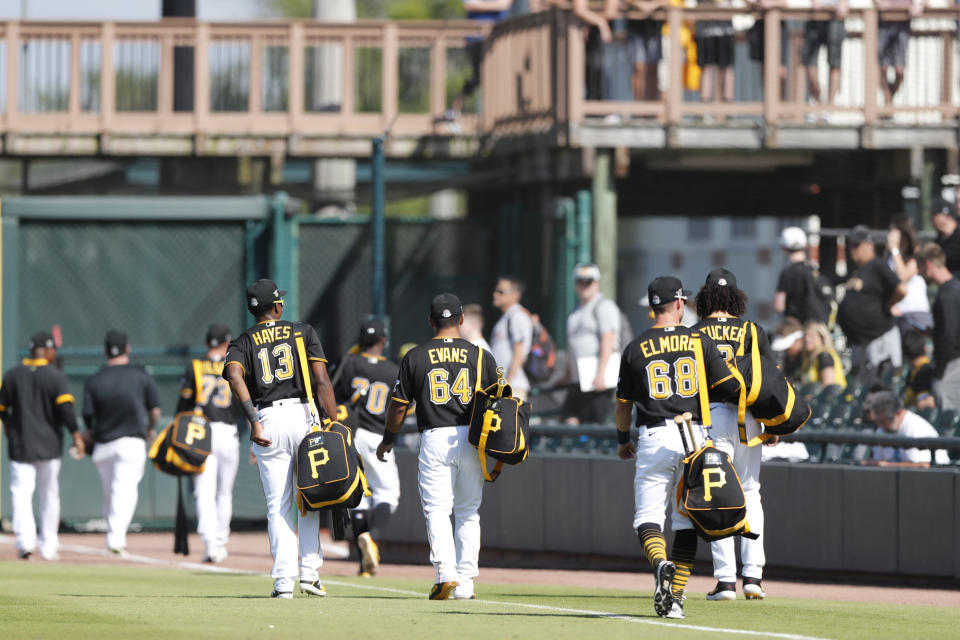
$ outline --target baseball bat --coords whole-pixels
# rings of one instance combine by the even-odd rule
[[[685,415],[691,415],[688,413],[686,414],[679,414],[674,417],[674,421],[676,424],[679,430],[685,454],[689,454],[692,452],[688,444],[684,428]]]

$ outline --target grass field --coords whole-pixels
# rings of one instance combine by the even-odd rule
[[[425,596],[429,586],[421,581],[341,578],[325,580],[329,595],[325,598],[296,597],[293,601],[270,600],[271,579],[260,575],[151,568],[96,567],[0,561],[0,638],[249,638],[278,637],[438,639],[573,638],[580,640],[622,638],[780,637],[849,638],[957,637],[958,611],[945,607],[916,607],[769,598],[763,602],[710,603],[699,595],[688,600],[686,621],[662,621],[653,614],[650,593],[561,587],[479,584],[477,601],[429,602]]]

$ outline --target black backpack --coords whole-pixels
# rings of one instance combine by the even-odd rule
[[[148,456],[158,470],[164,473],[176,476],[189,475],[196,475],[204,471],[206,459],[210,453],[212,440],[210,427],[207,418],[201,414],[192,412],[181,412],[176,415],[173,421],[156,436],[149,449]]]
[[[511,387],[503,380],[504,372],[502,367],[497,369],[500,378],[498,382],[484,389],[480,388],[483,349],[478,349],[477,384],[471,404],[468,438],[469,443],[477,448],[485,481],[494,482],[500,474],[504,463],[514,465],[522,463],[529,454],[529,426],[530,404],[513,397]],[[487,456],[494,458],[497,462],[493,470],[488,470]]]
[[[296,460],[297,502],[300,512],[355,508],[364,495],[370,495],[363,468],[363,463],[352,439],[352,430],[341,423],[329,421],[325,424],[323,429],[316,429],[309,432],[300,443]]]
[[[715,447],[710,439],[706,439],[701,446],[697,447],[690,413],[676,418],[687,455],[684,459],[684,468],[678,491],[678,510],[689,518],[701,538],[711,541],[737,535],[755,539],[760,536],[749,531],[744,495],[739,477],[728,455]],[[690,439],[689,444],[684,429],[688,431]]]
[[[556,344],[547,330],[541,323],[539,318],[524,308],[524,310],[530,317],[533,324],[532,340],[530,350],[524,363],[523,369],[531,383],[542,383],[550,379],[555,369],[557,354]]]

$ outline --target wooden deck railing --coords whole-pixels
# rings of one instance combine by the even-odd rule
[[[700,122],[731,123],[731,119],[763,123],[771,130],[789,121],[869,127],[887,122],[904,126],[952,123],[960,114],[956,20],[958,9],[927,9],[921,18],[912,21],[904,84],[891,105],[883,103],[877,59],[879,13],[874,9],[850,10],[843,50],[841,91],[835,105],[807,103],[806,73],[802,63],[802,20],[832,20],[833,12],[795,9],[774,9],[753,16],[764,19],[764,63],[746,62],[746,32],[737,33],[738,82],[751,73],[758,77],[753,97],[729,102],[701,102],[696,92],[685,89],[682,78],[685,55],[679,38],[664,35],[660,101],[636,101],[621,95],[598,100],[585,98],[586,31],[582,23],[568,11],[555,10],[499,23],[488,38],[484,75],[483,130],[495,134],[535,133],[555,129],[562,136],[568,124],[579,125],[613,115],[616,122],[633,119],[650,124],[675,125]],[[697,20],[727,20],[750,13],[745,9],[687,9],[674,7],[656,12],[654,18],[664,21],[671,35],[687,26],[693,34]],[[780,75],[781,21],[790,21],[787,67],[786,95],[782,97]],[[823,95],[827,95],[827,64],[822,53],[817,64]],[[884,20],[908,19],[906,11],[883,11]],[[628,65],[621,65],[622,73],[632,73]],[[620,41],[606,47],[626,46]]]
[[[470,68],[463,51],[467,38],[484,36],[488,28],[469,21],[425,22],[363,22],[352,24],[327,24],[305,21],[226,24],[167,19],[158,23],[94,23],[0,22],[0,111],[0,132],[19,134],[158,134],[298,136],[322,135],[371,136],[389,129],[398,134],[428,135],[436,131],[453,94]],[[174,110],[175,54],[178,49],[191,51],[192,103],[187,110]],[[476,133],[476,115],[466,114],[458,124],[464,134]]]

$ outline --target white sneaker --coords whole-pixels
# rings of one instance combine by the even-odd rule
[[[672,611],[672,604],[674,600],[672,593],[672,585],[676,570],[675,564],[669,561],[665,560],[660,562],[656,569],[655,578],[654,609],[658,616],[665,617]]]
[[[685,617],[683,606],[683,599],[673,599],[670,611],[667,613],[665,617],[671,619],[684,619]]]
[[[271,593],[271,598],[278,599],[293,599],[293,592],[283,592],[275,590]]]
[[[319,579],[311,583],[309,582],[301,581],[299,584],[301,592],[308,595],[319,596],[326,596],[326,589]]]
[[[467,584],[459,583],[450,596],[450,599],[476,599],[475,591],[473,585],[474,584]]]
[[[736,591],[734,582],[730,582],[718,581],[714,589],[706,595],[706,600],[717,601],[731,601],[736,599]]]
[[[762,588],[761,580],[754,578],[743,578],[743,583],[742,588],[745,598],[749,600],[757,600],[764,599],[766,595]]]

